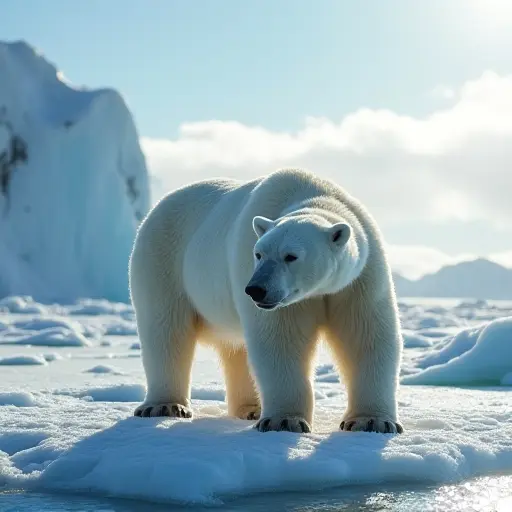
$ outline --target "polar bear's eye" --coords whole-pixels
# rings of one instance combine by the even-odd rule
[[[287,262],[292,262],[296,260],[297,260],[297,256],[296,256],[292,254],[288,254],[284,257],[284,261]]]
[[[259,253],[255,253],[255,256],[257,260],[260,260],[261,258],[261,254]]]

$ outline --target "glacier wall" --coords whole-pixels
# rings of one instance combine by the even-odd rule
[[[105,298],[114,301],[128,302],[128,260],[138,224],[150,207],[149,177],[132,116],[120,94],[112,89],[91,90],[76,88],[66,81],[53,64],[24,42],[0,43],[0,297],[8,295],[29,295],[40,301],[72,301],[80,297]]]

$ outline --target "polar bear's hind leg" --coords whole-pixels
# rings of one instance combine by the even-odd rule
[[[244,347],[237,348],[226,346],[221,346],[218,351],[221,362],[224,370],[226,390],[226,399],[228,407],[228,414],[241,419],[254,420],[258,420],[260,416],[261,410],[260,402],[254,381],[251,375],[247,359],[247,353]]]

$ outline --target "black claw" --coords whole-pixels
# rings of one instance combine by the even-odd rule
[[[256,418],[256,413],[253,411],[252,411],[248,413],[247,418],[249,420],[255,420]]]
[[[153,407],[153,406],[137,409],[134,413],[135,416],[142,417],[150,417],[153,411],[153,416],[159,416],[157,417],[165,416],[171,417],[192,418],[192,413],[189,409],[179,405],[174,405],[170,406],[166,405],[160,405],[162,406]]]
[[[301,427],[301,429],[303,433],[310,433],[311,431],[310,427],[309,426],[305,421],[302,420],[298,422]]]
[[[260,429],[262,432],[266,432],[269,431],[271,420],[267,418],[268,419],[263,420],[263,421],[260,425]]]
[[[368,421],[365,431],[368,432],[377,432],[376,424],[374,419],[372,419]]]
[[[279,427],[279,431],[289,431],[289,423],[288,419],[283,419],[280,424]]]
[[[365,432],[379,432],[377,421],[374,419],[370,419],[366,425]],[[340,424],[340,429],[342,430],[351,431],[357,421],[347,421],[349,422],[342,421]],[[384,433],[394,433],[393,423],[389,421],[384,421]],[[402,425],[395,422],[396,430],[400,435],[404,431]]]

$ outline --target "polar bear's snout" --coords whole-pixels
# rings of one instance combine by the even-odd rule
[[[279,300],[274,300],[268,297],[267,289],[257,284],[251,284],[252,280],[245,288],[245,293],[250,296],[253,301],[258,308],[268,310],[273,309],[279,305]]]
[[[282,302],[286,295],[285,291],[276,286],[277,279],[276,272],[278,266],[276,261],[272,260],[262,261],[256,269],[251,279],[245,288],[245,293],[251,297],[251,298],[258,307],[264,309],[274,309]]]

